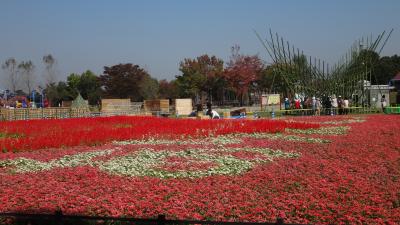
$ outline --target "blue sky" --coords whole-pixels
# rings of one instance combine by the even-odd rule
[[[13,56],[19,61],[32,60],[36,66],[36,75],[39,81],[43,70],[41,59],[46,54],[52,54],[57,60],[57,69],[59,73],[59,79],[64,79],[71,73],[80,73],[89,69],[100,75],[104,67],[120,63],[129,63],[138,64],[149,71],[154,78],[171,80],[178,73],[179,62],[185,58],[193,58],[203,54],[215,55],[227,61],[230,54],[230,47],[235,44],[240,45],[243,54],[258,54],[267,62],[271,61],[254,34],[253,29],[265,36],[269,28],[278,33],[295,46],[303,50],[305,54],[320,58],[332,64],[337,61],[356,39],[373,34],[375,37],[384,30],[395,29],[382,55],[400,54],[400,0],[394,0],[335,0],[330,1],[316,0],[283,0],[279,1],[257,0],[136,0],[84,0],[70,0],[66,1],[56,0],[1,0],[0,5],[0,63]],[[5,87],[4,71],[0,70],[0,88]]]

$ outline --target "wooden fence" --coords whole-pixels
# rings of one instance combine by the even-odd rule
[[[39,108],[35,109],[29,108],[13,108],[15,109],[0,108],[0,120],[6,120],[8,121],[15,120],[42,119],[50,119],[67,118],[86,117],[90,116],[90,111],[86,108],[81,108],[59,107],[52,107],[48,108]]]

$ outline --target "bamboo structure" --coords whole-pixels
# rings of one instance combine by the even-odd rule
[[[338,95],[347,96],[355,101],[364,103],[368,98],[365,91],[365,87],[371,83],[371,80],[376,78],[371,77],[373,65],[371,58],[370,52],[375,52],[380,53],[387,42],[393,30],[388,33],[384,31],[375,38],[371,36],[355,41],[348,51],[332,66],[324,61],[311,56],[307,56],[299,49],[295,47],[278,35],[278,33],[273,34],[270,28],[268,33],[264,39],[255,31],[257,37],[260,41],[271,59],[274,66],[273,77],[271,88],[273,91],[274,81],[276,76],[280,76],[283,81],[286,88],[285,96],[293,96],[296,94],[300,94],[304,96],[325,96]]]

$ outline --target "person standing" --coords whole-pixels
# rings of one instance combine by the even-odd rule
[[[337,101],[338,107],[338,111],[339,115],[343,115],[344,114],[343,105],[343,101],[341,96],[339,94]]]
[[[286,97],[284,101],[285,114],[287,115],[289,113],[286,111],[290,109],[290,102],[288,98]]]
[[[385,95],[382,95],[381,99],[381,103],[382,111],[384,112],[385,109],[387,105],[387,101],[385,97]]]
[[[316,115],[319,116],[320,116],[321,104],[321,102],[319,98],[317,98],[316,101]]]
[[[301,103],[300,98],[296,98],[294,104],[296,111],[295,111],[298,116],[301,112],[300,113]]]
[[[346,114],[347,115],[349,111],[349,101],[347,97],[344,97],[343,104],[344,110],[344,114]]]
[[[288,98],[286,97],[284,101],[284,104],[285,110],[289,110],[290,108],[290,102]]]
[[[295,109],[300,109],[301,107],[301,101],[298,97],[296,100],[295,98]]]
[[[338,104],[337,99],[335,95],[332,95],[331,101],[332,111],[331,115],[336,115],[337,113]]]
[[[312,98],[312,109],[313,115],[316,115],[317,105],[317,100],[314,95]]]
[[[330,115],[331,107],[331,98],[328,96],[324,95],[322,98],[322,107],[324,110],[324,114],[326,115]]]

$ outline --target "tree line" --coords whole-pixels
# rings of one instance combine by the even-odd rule
[[[177,98],[191,98],[197,101],[203,101],[207,98],[222,104],[233,101],[239,104],[249,103],[252,93],[285,93],[292,87],[286,87],[283,81],[288,74],[281,74],[277,68],[281,66],[273,64],[268,65],[260,59],[259,55],[248,55],[240,53],[240,47],[236,45],[231,48],[231,54],[227,62],[216,56],[202,55],[195,58],[186,58],[180,62],[179,67],[180,74],[170,81],[165,80],[158,80],[150,75],[146,70],[137,65],[129,63],[110,66],[105,66],[102,74],[98,75],[89,70],[81,74],[71,73],[66,80],[56,82],[57,74],[55,66],[57,60],[51,55],[46,55],[42,59],[45,66],[44,77],[45,83],[44,87],[40,87],[52,106],[57,106],[63,101],[73,100],[80,94],[83,98],[88,100],[90,105],[99,105],[101,98],[129,98],[133,101],[141,101],[145,99],[166,98],[172,99]],[[1,65],[7,76],[8,87],[11,91],[20,95],[27,95],[38,88],[36,84],[35,67],[31,60],[18,63],[15,58],[9,58]],[[387,84],[394,75],[400,71],[400,59],[398,55],[379,57],[378,53],[372,52],[374,64],[372,71],[373,75],[372,84]],[[299,61],[304,60],[302,55],[297,56]]]
[[[31,60],[18,62],[15,58],[11,57],[6,60],[1,66],[4,71],[5,71],[6,75],[5,81],[8,82],[8,89],[14,93],[24,93],[23,90],[27,91],[29,93],[34,90],[36,85],[35,66]],[[45,72],[44,76],[47,83],[49,84],[54,82],[56,78],[56,74],[54,66],[56,62],[54,57],[50,53],[49,55],[45,55],[42,59],[45,66]]]

